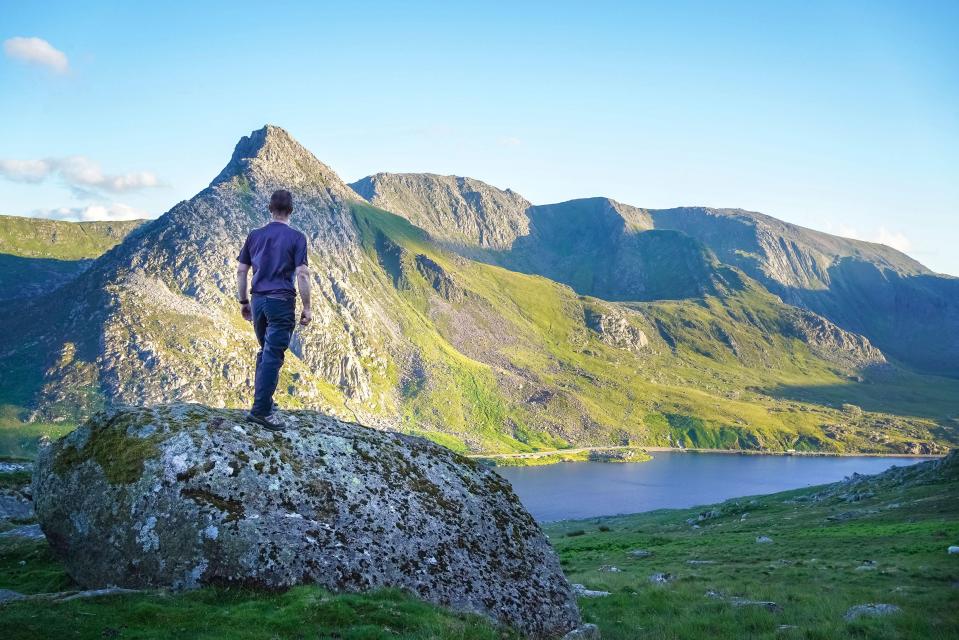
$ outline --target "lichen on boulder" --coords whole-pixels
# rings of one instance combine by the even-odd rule
[[[99,413],[74,432],[40,452],[33,476],[36,515],[55,552],[78,583],[90,589],[107,586],[188,588],[230,584],[277,589],[299,584],[317,584],[341,593],[397,586],[429,601],[457,610],[482,614],[534,637],[560,637],[579,626],[580,618],[573,593],[546,538],[505,481],[492,470],[422,438],[371,429],[314,412],[284,412],[289,430],[274,434],[244,420],[242,412],[185,404],[144,408],[119,408]]]

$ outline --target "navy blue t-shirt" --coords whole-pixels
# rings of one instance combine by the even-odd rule
[[[239,262],[253,266],[252,293],[258,295],[265,295],[294,297],[296,293],[294,282],[295,269],[299,266],[307,264],[307,242],[304,234],[284,223],[273,221],[265,226],[250,232],[237,258]]]

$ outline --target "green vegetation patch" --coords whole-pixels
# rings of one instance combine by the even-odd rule
[[[74,429],[75,425],[71,423],[54,423],[28,422],[19,417],[25,413],[21,408],[11,405],[2,405],[0,409],[0,456],[22,459],[32,459],[36,456],[38,444],[41,438],[45,437],[55,440],[65,435]]]
[[[56,455],[54,462],[54,470],[59,474],[67,473],[83,462],[92,459],[102,468],[109,482],[116,484],[128,484],[136,481],[142,476],[145,461],[159,454],[158,444],[160,435],[141,437],[129,435],[130,428],[142,425],[142,415],[135,413],[121,413],[102,424],[92,423],[89,435],[85,443],[79,448],[67,443]]]
[[[521,637],[498,628],[479,616],[458,614],[418,600],[398,590],[383,590],[366,594],[332,594],[318,587],[302,586],[283,592],[261,592],[245,589],[212,588],[177,594],[159,592],[85,599],[57,603],[21,601],[0,606],[0,637],[28,640],[54,638],[131,638],[148,639],[189,638],[193,639],[334,638],[363,640],[406,638],[412,639],[455,638],[461,640],[497,640]],[[78,589],[55,563],[43,544],[15,545],[0,541],[0,588],[10,588],[25,593],[50,592]]]

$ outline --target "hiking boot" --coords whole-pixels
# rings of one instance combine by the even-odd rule
[[[252,413],[248,413],[246,417],[248,421],[256,423],[270,431],[279,432],[284,430],[285,426],[274,412],[267,416],[257,416]]]

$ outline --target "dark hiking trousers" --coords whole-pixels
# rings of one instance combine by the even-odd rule
[[[251,413],[258,416],[267,416],[273,412],[273,396],[278,383],[280,369],[284,361],[285,353],[289,346],[295,325],[295,299],[260,296],[254,296],[251,309],[255,334],[261,348],[257,355],[256,362],[254,400]]]

